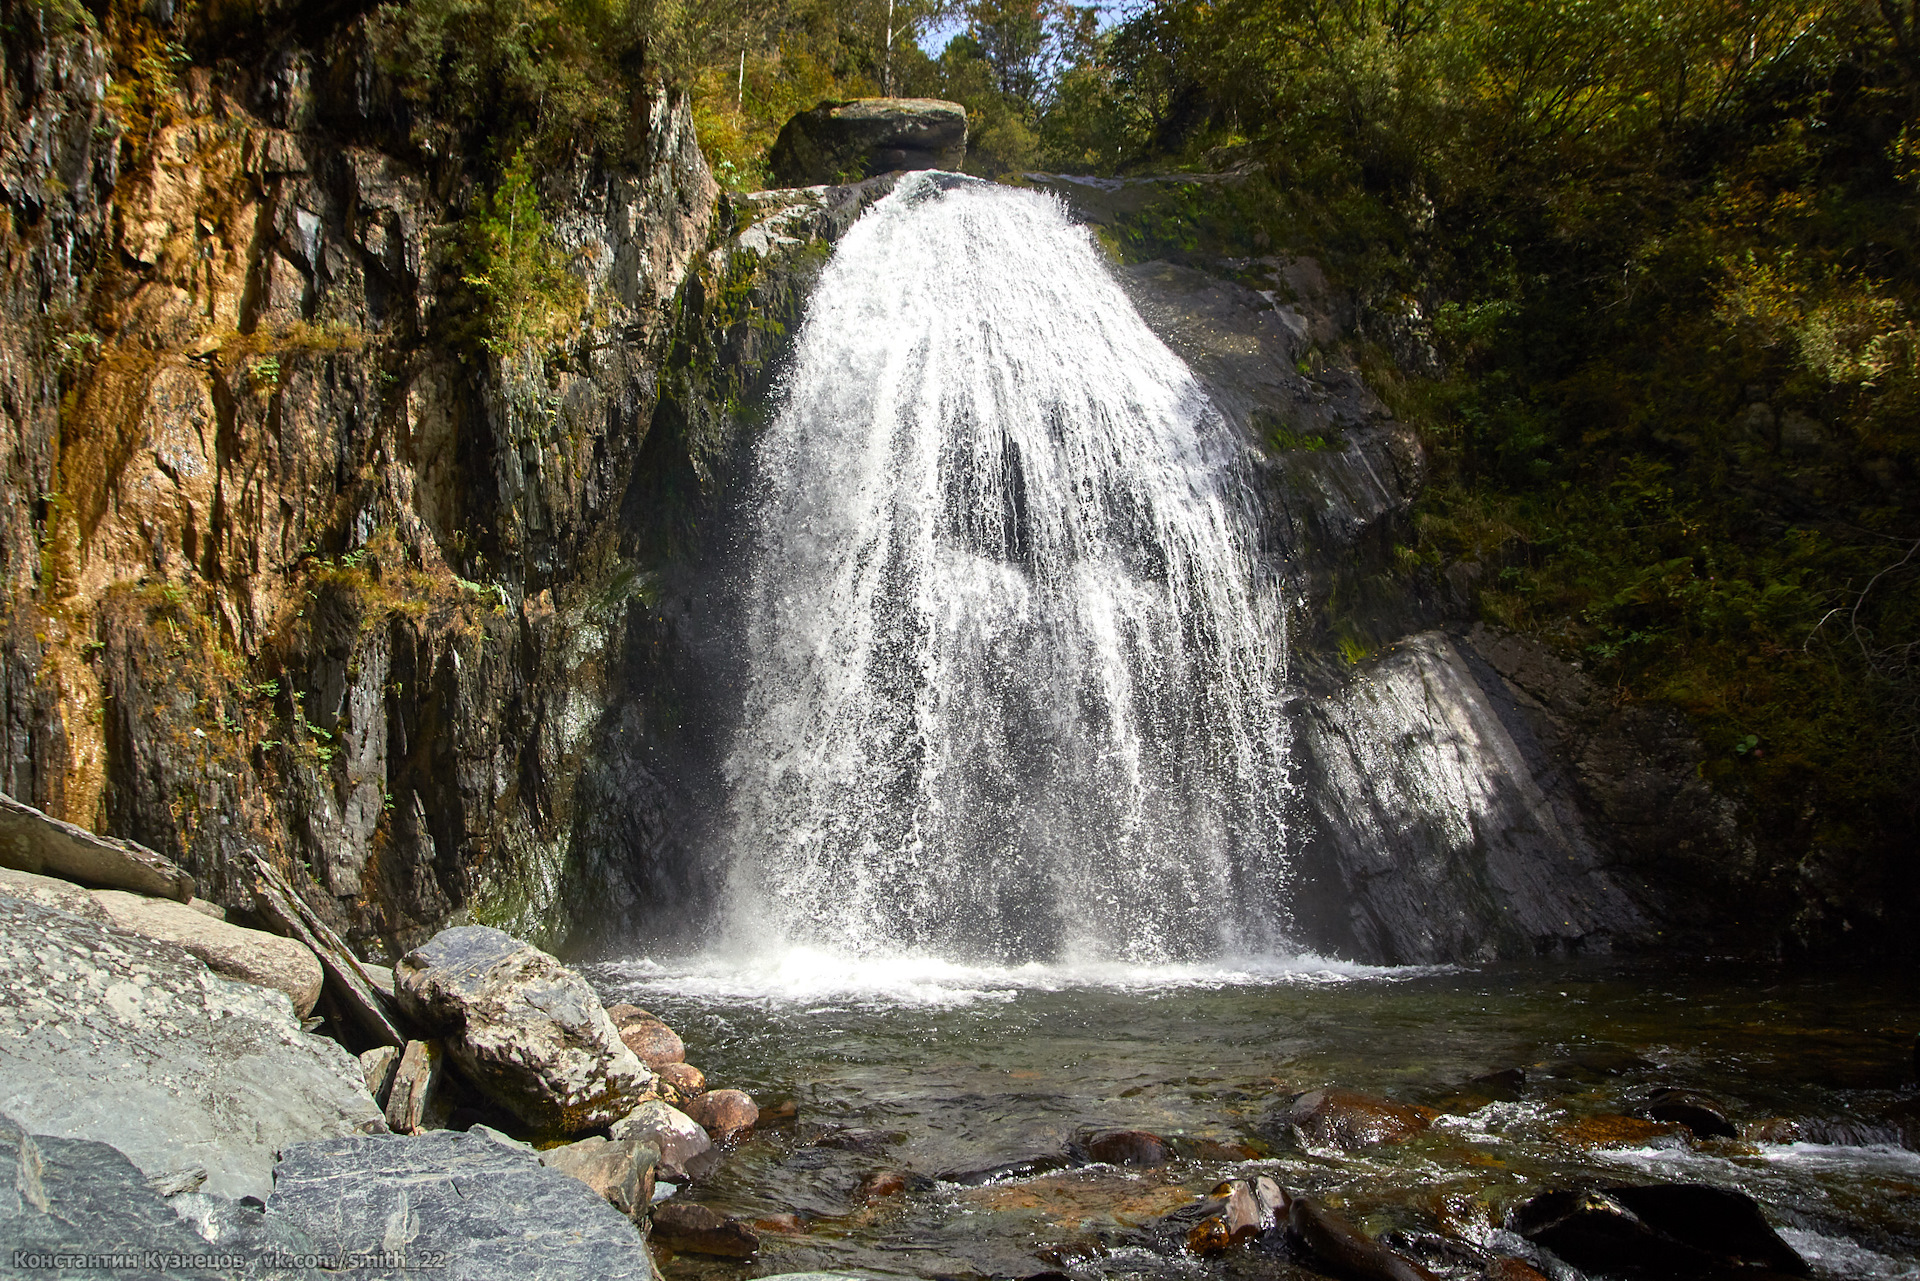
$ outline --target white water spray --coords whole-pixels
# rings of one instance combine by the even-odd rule
[[[910,175],[847,234],[825,271],[800,334],[784,408],[759,445],[744,636],[748,687],[727,766],[732,870],[727,908],[733,947],[762,951],[801,947],[866,958],[912,954],[972,962],[1165,963],[1272,952],[1282,944],[1287,737],[1281,697],[1286,647],[1277,583],[1256,555],[1244,453],[1184,365],[1150,332],[1106,269],[1091,239],[1052,198],[939,175]]]

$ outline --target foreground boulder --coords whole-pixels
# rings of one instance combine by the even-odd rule
[[[405,1263],[379,1268],[377,1276],[407,1276],[422,1268],[447,1281],[491,1281],[534,1277],[546,1281],[651,1281],[652,1268],[643,1240],[634,1224],[582,1182],[541,1165],[534,1156],[480,1136],[440,1130],[416,1137],[384,1136],[345,1138],[293,1146],[277,1169],[266,1215],[297,1229],[323,1253],[397,1255]]]
[[[34,1134],[109,1142],[151,1178],[169,1176],[194,1167],[205,1171],[204,1191],[229,1198],[268,1195],[275,1150],[297,1142],[385,1129],[356,1059],[332,1041],[304,1033],[283,993],[219,977],[183,949],[35,903],[0,895],[0,1109]]]
[[[200,1196],[210,1212],[196,1215],[164,1198],[122,1152],[102,1142],[31,1135],[0,1114],[0,1236],[12,1265],[24,1275],[108,1275],[109,1269],[67,1271],[51,1256],[89,1255],[131,1257],[133,1268],[172,1278],[318,1278],[323,1274],[300,1264],[267,1265],[262,1254],[311,1255],[314,1249],[304,1237],[251,1211]]]
[[[1537,1196],[1515,1211],[1510,1225],[1526,1238],[1584,1271],[1629,1271],[1660,1276],[1688,1277],[1717,1274],[1729,1268],[1762,1268],[1777,1274],[1807,1275],[1811,1266],[1776,1234],[1753,1199],[1736,1192],[1706,1186],[1671,1185],[1617,1186],[1577,1191],[1554,1191]]]
[[[964,158],[967,138],[967,113],[959,103],[928,99],[877,98],[848,101],[828,101],[787,121],[769,154],[769,165],[777,186],[794,187],[850,182],[893,171],[928,169],[958,170]]]
[[[627,1117],[653,1083],[652,1074],[623,1043],[596,995],[584,979],[541,950],[488,926],[466,926],[448,930],[403,958],[395,968],[396,996],[405,1011],[424,1026],[443,1035],[450,1058],[487,1094],[536,1130],[574,1135]]]
[[[173,900],[152,898],[117,890],[102,890],[92,895],[115,925],[139,935],[179,945],[216,972],[233,979],[286,992],[297,1015],[305,1018],[318,1002],[323,976],[320,962],[312,950],[295,940],[233,925]]]
[[[193,877],[160,854],[132,843],[98,835],[53,817],[0,793],[0,865],[30,873],[45,874],[90,885],[116,888],[187,902],[194,896]]]

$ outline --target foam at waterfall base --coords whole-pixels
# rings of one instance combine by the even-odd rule
[[[969,964],[926,955],[849,955],[798,945],[755,953],[710,953],[678,958],[635,958],[594,967],[600,986],[633,998],[651,992],[710,1002],[761,1001],[800,1005],[825,1003],[882,1006],[954,1007],[983,1002],[1010,1001],[1024,993],[1095,989],[1145,993],[1267,985],[1313,985],[1412,978],[1446,971],[1446,967],[1372,967],[1311,954],[1234,958],[1196,964],[1143,964],[1118,961],[1055,962],[1008,965]]]

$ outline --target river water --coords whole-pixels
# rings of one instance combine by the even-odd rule
[[[669,1279],[844,1269],[907,1276],[1025,1276],[1058,1269],[1079,1277],[1297,1275],[1249,1256],[1205,1263],[1154,1250],[1142,1227],[1199,1198],[1223,1178],[1259,1173],[1328,1200],[1369,1233],[1437,1234],[1518,1255],[1525,1245],[1502,1231],[1510,1207],[1548,1187],[1613,1182],[1696,1181],[1744,1190],[1824,1278],[1920,1277],[1920,1154],[1898,1144],[1920,1140],[1920,1095],[1914,1090],[1915,1001],[1903,984],[1860,976],[1798,977],[1733,962],[1527,966],[1478,970],[1377,970],[1312,960],[1243,970],[971,969],[933,962],[862,965],[803,950],[773,965],[631,960],[592,972],[606,995],[646,1006],[678,1028],[712,1084],[744,1088],[768,1106],[792,1100],[796,1116],[746,1138],[718,1170],[680,1193],[746,1220],[797,1214],[805,1233],[763,1232],[761,1255],[747,1264],[679,1256],[664,1266]],[[1438,1123],[1410,1142],[1349,1153],[1307,1150],[1269,1122],[1293,1093],[1335,1084],[1439,1108]],[[1091,1166],[968,1186],[938,1178],[1061,1153],[1078,1132],[1112,1126],[1143,1128],[1173,1140],[1178,1158],[1163,1171]],[[1700,1090],[1724,1104],[1746,1137],[1696,1142],[1619,1121],[1660,1085]],[[868,1203],[862,1181],[884,1169],[930,1176],[932,1182]],[[1465,1086],[1472,1078],[1519,1067],[1526,1082],[1509,1088]]]
[[[757,445],[740,580],[741,701],[710,858],[728,870],[727,888],[698,957],[634,954],[591,971],[605,996],[647,1007],[677,1027],[712,1085],[747,1089],[769,1119],[681,1195],[765,1227],[754,1261],[669,1260],[670,1279],[836,1269],[915,1277],[1289,1275],[1270,1255],[1197,1263],[1151,1229],[1226,1178],[1266,1173],[1461,1278],[1484,1273],[1436,1240],[1500,1254],[1527,1250],[1504,1230],[1511,1207],[1555,1185],[1657,1180],[1715,1183],[1749,1192],[1825,1277],[1920,1276],[1920,1162],[1910,994],[1874,980],[1778,976],[1727,962],[1390,971],[1292,954],[1287,578],[1264,557],[1247,450],[1117,286],[1090,236],[1052,199],[943,175],[910,175],[847,234],[825,270],[799,333],[781,407]],[[1311,1151],[1273,1117],[1295,1094],[1332,1084],[1436,1108],[1434,1124],[1408,1142],[1353,1152]],[[1706,1092],[1744,1126],[1743,1138],[1698,1142],[1632,1117],[1662,1085]],[[1148,1130],[1173,1144],[1173,1163],[1151,1171],[1065,1162],[1077,1137],[1107,1126]]]

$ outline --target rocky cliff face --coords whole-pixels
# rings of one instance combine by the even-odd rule
[[[752,434],[817,271],[835,240],[892,181],[721,199],[681,104],[657,96],[636,113],[637,161],[542,175],[555,236],[585,291],[585,324],[558,346],[493,353],[444,341],[456,223],[477,193],[461,161],[419,144],[356,19],[276,46],[250,63],[137,82],[92,35],[48,31],[44,14],[11,29],[0,97],[0,197],[7,205],[0,398],[5,435],[0,787],[71,821],[155,846],[193,871],[204,895],[244,907],[249,853],[265,853],[365,951],[395,953],[468,916],[550,945],[623,935],[670,904],[689,923],[710,887],[703,843],[729,721],[731,516]],[[1653,944],[1672,918],[1674,870],[1719,885],[1740,865],[1739,825],[1696,784],[1685,728],[1649,709],[1617,709],[1524,641],[1468,630],[1460,593],[1398,572],[1393,558],[1423,476],[1417,439],[1387,414],[1351,360],[1363,336],[1412,369],[1428,358],[1414,330],[1340,292],[1305,258],[1183,259],[1122,267],[1139,307],[1265,457],[1271,551],[1297,581],[1298,913],[1303,940],[1372,960],[1429,961]],[[1155,199],[1155,185],[1046,180],[1104,234]]]
[[[708,243],[717,197],[683,104],[658,96],[638,114],[640,164],[614,169],[586,161],[544,179],[556,236],[586,288],[588,324],[555,349],[463,357],[433,336],[450,269],[444,248],[473,184],[458,162],[405,144],[398,100],[351,23],[304,43],[291,37],[256,62],[133,82],[95,35],[51,30],[41,9],[9,7],[0,125],[6,325],[0,328],[0,431],[5,431],[0,787],[72,821],[150,844],[191,869],[206,896],[240,904],[245,851],[266,852],[370,951],[401,950],[462,911],[551,939],[573,825],[575,784],[621,654],[648,643],[650,566],[632,558],[650,513],[630,511],[683,280]]]

